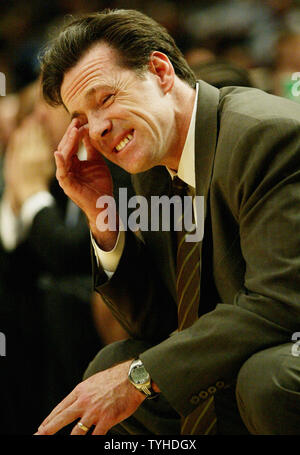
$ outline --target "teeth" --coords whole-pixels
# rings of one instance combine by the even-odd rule
[[[117,152],[118,151],[121,151],[126,145],[131,140],[133,139],[133,135],[132,134],[128,134],[116,147]]]

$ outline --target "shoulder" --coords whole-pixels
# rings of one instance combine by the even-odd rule
[[[260,90],[244,88],[231,88],[221,90],[219,133],[215,159],[213,185],[226,196],[237,214],[242,203],[252,197],[252,200],[258,200],[265,194],[294,172],[298,165],[300,158],[300,105],[292,101],[264,93]]]
[[[283,153],[283,150],[289,148],[294,153],[300,150],[296,143],[300,144],[300,104],[277,96],[271,95],[257,89],[237,87],[228,87],[221,90],[219,109],[219,129],[217,149],[226,155],[226,159],[241,158],[245,163],[249,164],[249,160],[252,162],[262,156],[271,154],[270,159],[273,155],[276,148],[276,154]],[[278,148],[278,144],[281,144],[282,153]]]
[[[300,123],[300,103],[267,93],[261,90],[255,88],[241,87],[227,87],[220,89],[220,94],[219,111],[221,122],[225,122],[227,118],[240,120],[240,127],[251,127],[258,123],[264,122],[273,123],[284,121],[288,121]]]

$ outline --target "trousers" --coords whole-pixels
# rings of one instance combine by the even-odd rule
[[[242,366],[235,381],[233,386],[217,392],[214,396],[219,435],[245,435],[249,434],[262,435],[300,435],[300,357],[292,353],[292,342],[263,350],[251,356]],[[165,397],[161,394],[157,398],[150,400],[145,400],[133,415],[111,429],[109,434],[126,435],[130,434],[153,435],[180,435],[180,416],[171,406]],[[84,379],[98,372],[111,367],[115,364],[135,357],[152,346],[140,340],[128,339],[110,344],[104,347],[90,363],[84,374]]]

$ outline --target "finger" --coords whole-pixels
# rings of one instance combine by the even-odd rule
[[[89,415],[91,416],[84,415],[80,420],[81,421],[76,423],[76,424],[73,428],[71,434],[72,435],[86,435],[93,424],[94,423],[94,419],[93,416]],[[78,425],[80,423],[85,427],[89,429],[86,431]]]
[[[67,140],[69,134],[72,128],[76,125],[75,120],[74,118],[70,123],[65,132],[58,146],[58,150],[60,150],[64,147],[65,143]]]
[[[100,420],[95,427],[92,433],[92,435],[105,435],[108,431],[110,429],[103,425],[103,422]]]
[[[41,425],[38,429],[38,434],[49,435],[56,433],[64,427],[71,423],[75,420],[79,418],[82,411],[76,406],[70,406],[69,408],[65,409],[54,417],[45,425]]]
[[[62,151],[66,144],[69,138],[70,133],[73,127],[78,127],[79,125],[79,120],[75,118],[75,119],[72,120],[67,129],[65,133],[58,146],[58,151]]]
[[[54,154],[55,161],[56,167],[56,177],[58,181],[61,181],[67,177],[70,169],[70,165],[68,168],[66,165],[65,160],[61,152],[56,151]],[[73,155],[72,158],[72,163],[70,164],[76,164],[74,163],[79,162],[77,155]]]
[[[66,167],[70,168],[70,167],[72,163],[71,158],[78,153],[79,142],[81,134],[79,134],[79,130],[75,127],[73,127],[71,131],[67,142],[62,150],[59,150],[63,155],[65,162]]]
[[[65,164],[63,156],[61,152],[56,151],[54,154],[55,161],[56,167],[56,177],[58,181],[59,181],[66,177],[67,172],[66,171]]]
[[[70,407],[76,400],[77,399],[75,395],[71,392],[65,399],[60,402],[44,420],[41,425],[42,426],[44,426],[48,424],[53,418],[61,412],[68,407]]]

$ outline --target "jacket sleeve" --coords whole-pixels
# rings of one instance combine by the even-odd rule
[[[126,231],[125,245],[122,256],[119,262],[117,269],[109,280],[104,270],[98,267],[94,253],[92,248],[92,258],[94,287],[101,295],[107,305],[118,321],[133,338],[140,339],[153,343],[158,343],[170,335],[177,327],[177,309],[176,304],[158,274],[147,247],[143,241],[130,231]]]

